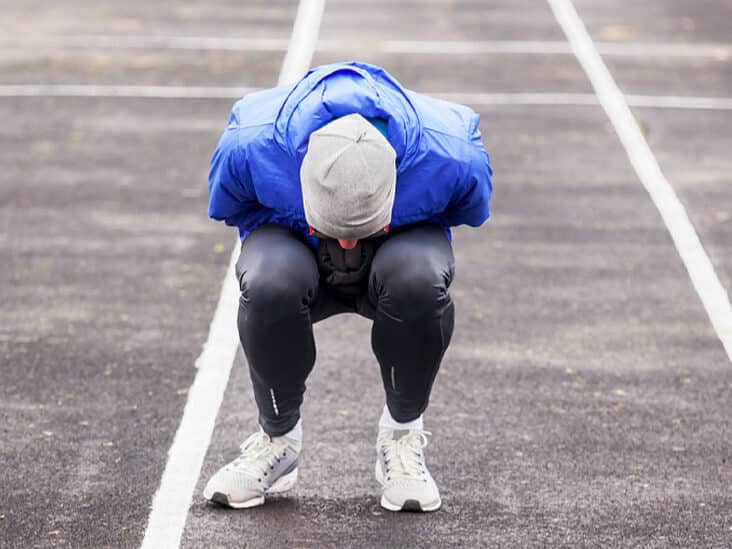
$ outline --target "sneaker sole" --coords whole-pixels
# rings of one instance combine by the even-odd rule
[[[241,502],[231,502],[226,494],[219,492],[214,492],[211,497],[203,496],[207,499],[218,504],[236,509],[242,509],[260,506],[265,503],[265,495],[259,496]],[[298,478],[298,470],[296,467],[294,470],[276,480],[265,492],[265,494],[276,494],[286,492],[294,487]]]
[[[441,499],[431,504],[424,506],[418,501],[413,499],[406,500],[401,506],[392,503],[382,495],[380,502],[381,507],[387,510],[395,512],[433,512],[439,510],[441,506]]]
[[[395,512],[405,511],[406,512],[431,512],[439,510],[441,506],[441,498],[433,502],[423,506],[418,500],[412,499],[405,500],[401,506],[390,502],[383,494],[380,501],[381,507],[387,510]],[[382,487],[384,487],[383,476],[377,460],[375,468],[375,475],[376,479]]]

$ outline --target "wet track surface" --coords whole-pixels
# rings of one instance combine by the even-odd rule
[[[318,361],[310,379],[304,409],[305,444],[300,481],[293,493],[250,511],[232,511],[204,503],[200,491],[212,472],[237,454],[238,446],[255,426],[255,409],[243,355],[238,354],[187,519],[181,547],[514,546],[726,547],[732,543],[731,367],[659,214],[639,182],[604,112],[597,105],[475,105],[495,171],[494,215],[482,229],[455,231],[457,327],[426,414],[428,464],[442,491],[444,508],[434,515],[392,514],[380,509],[373,467],[376,424],[383,402],[378,366],[369,349],[369,321],[342,315],[317,325]],[[138,547],[217,302],[235,232],[206,218],[208,160],[234,100],[40,97],[0,97],[0,288],[0,487],[0,547]],[[284,51],[245,51],[63,47],[64,39],[95,34],[289,38],[297,2],[219,2],[202,6],[133,2],[121,10],[76,3],[55,9],[42,2],[2,2],[0,6],[14,23],[0,47],[0,84],[174,85],[253,87],[275,85]],[[409,88],[433,92],[592,92],[572,54],[430,54],[386,52],[371,45],[385,40],[562,41],[565,37],[544,1],[376,3],[330,0],[326,5],[314,65],[342,59],[332,44],[343,41],[347,56],[381,64]],[[633,110],[669,180],[686,207],[724,286],[732,289],[732,194],[729,185],[732,112],[645,108]],[[577,0],[576,5],[594,39],[602,42],[703,44],[727,41],[732,15],[723,0],[692,7],[676,0],[644,3]],[[623,91],[630,94],[728,96],[732,85],[732,58],[610,57],[605,60]],[[40,45],[23,49],[23,36]]]

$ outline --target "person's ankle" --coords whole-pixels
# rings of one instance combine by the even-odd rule
[[[302,446],[303,432],[301,419],[298,419],[297,423],[287,432],[281,435],[270,437],[274,440],[282,440],[292,447],[299,453]]]
[[[379,433],[382,433],[395,430],[423,430],[424,425],[423,422],[423,416],[421,415],[414,419],[406,422],[400,422],[393,418],[393,417],[385,404],[379,423]]]

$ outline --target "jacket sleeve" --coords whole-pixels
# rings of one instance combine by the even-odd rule
[[[456,187],[444,215],[445,220],[452,226],[464,224],[476,227],[482,225],[490,215],[489,203],[492,192],[492,170],[488,153],[483,145],[479,128],[479,115],[475,114],[471,122],[469,143],[466,163],[467,167],[466,174],[462,181]]]
[[[238,135],[238,127],[234,126],[226,130],[220,140],[212,157],[209,175],[209,198],[208,215],[213,219],[225,221],[227,225],[236,226],[244,215],[257,203],[248,168],[245,148],[239,146]]]

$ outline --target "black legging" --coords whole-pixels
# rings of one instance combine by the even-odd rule
[[[237,268],[241,291],[238,319],[239,336],[248,362],[262,429],[273,437],[288,432],[298,421],[307,377],[316,361],[312,323],[341,312],[356,312],[373,320],[371,341],[373,350],[379,363],[388,407],[392,416],[399,422],[415,420],[426,409],[433,382],[451,338],[454,324],[454,306],[448,291],[454,272],[454,259],[450,243],[442,229],[433,225],[417,225],[403,228],[378,242],[368,278],[362,292],[343,292],[321,280],[315,253],[305,242],[284,226],[264,225],[254,231],[244,240]]]

